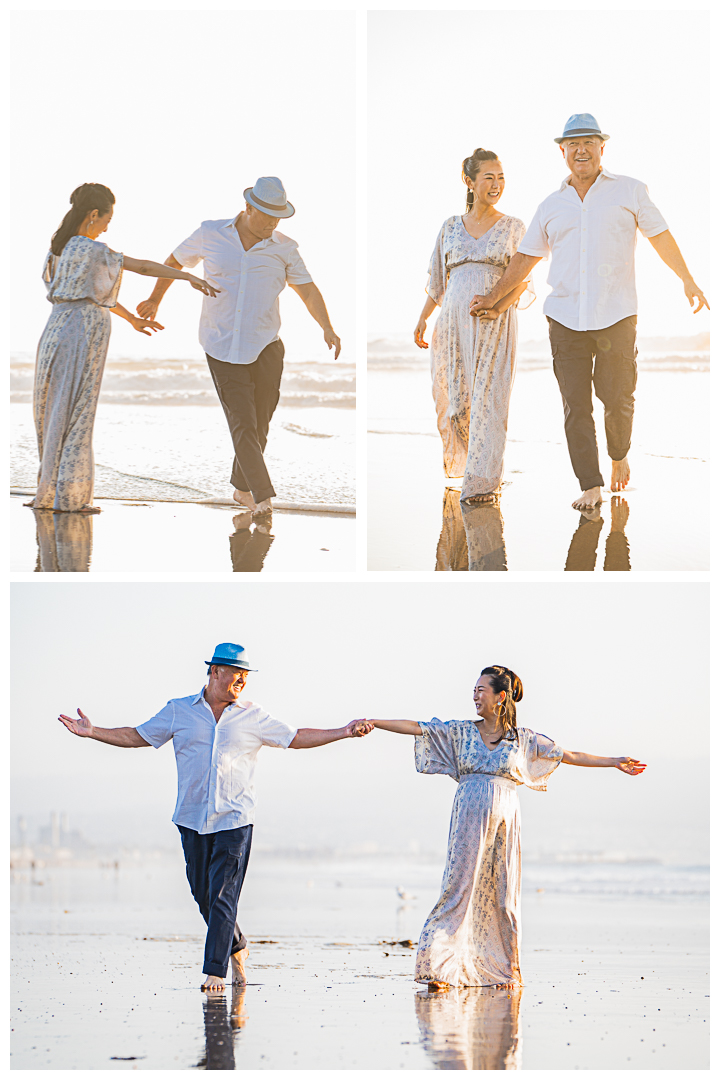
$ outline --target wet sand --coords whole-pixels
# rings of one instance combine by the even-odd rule
[[[704,441],[709,430],[706,374],[640,371],[630,485],[620,498],[606,488],[597,520],[590,521],[570,506],[580,491],[571,469],[564,438],[561,406],[551,370],[519,371],[513,391],[502,494],[497,503],[464,511],[459,502],[460,481],[447,481],[443,474],[441,442],[435,426],[428,372],[421,367],[415,372],[369,371],[371,425],[368,440],[368,569],[377,570],[503,571],[508,570],[624,571],[641,570],[707,571],[709,564],[709,515],[705,494],[709,480]],[[607,483],[611,476],[607,455],[600,458]],[[596,402],[595,417],[602,439],[602,409]]]
[[[11,572],[168,572],[353,571],[355,567],[355,517],[350,514],[275,510],[271,524],[257,523],[230,506],[103,499],[94,500],[101,510],[99,515],[55,514],[49,511],[34,511],[22,505],[29,497],[17,495],[10,498]]]
[[[12,1067],[16,1069],[326,1069],[555,1069],[708,1069],[707,905],[697,902],[579,897],[531,893],[524,896],[523,991],[468,989],[433,995],[413,982],[413,950],[401,942],[416,938],[437,891],[423,883],[413,900],[400,905],[384,871],[375,878],[355,874],[351,864],[275,860],[257,854],[253,859],[241,903],[241,924],[250,941],[247,989],[210,1000],[199,990],[203,924],[188,895],[180,860],[109,870],[56,869],[16,872],[12,892]],[[400,861],[388,874],[410,872]]]

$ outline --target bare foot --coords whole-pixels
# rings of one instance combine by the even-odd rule
[[[224,978],[209,975],[206,975],[203,983],[201,986],[201,990],[208,992],[224,992],[225,988]]]
[[[624,532],[629,516],[629,506],[626,500],[620,496],[613,496],[611,500],[611,532]]]
[[[270,498],[262,501],[254,506],[253,515],[258,516],[272,514],[272,502]]]
[[[246,947],[236,953],[231,954],[232,976],[232,985],[237,986],[246,985],[247,981],[244,967],[244,963],[248,956],[249,951]]]
[[[499,489],[493,492],[466,497],[460,500],[465,503],[472,505],[485,503],[494,501],[501,493]]]
[[[240,505],[251,511],[255,511],[257,507],[251,492],[242,491],[238,489],[234,489],[233,494],[233,499]]]
[[[450,984],[443,982],[438,981],[430,980],[427,984],[428,991],[437,992],[446,992],[450,990]]]
[[[612,460],[611,491],[617,491],[625,489],[630,478],[630,470],[628,458],[626,457],[618,461]]]
[[[581,496],[572,503],[573,507],[578,510],[589,509],[602,502],[602,489],[598,486],[582,492]]]

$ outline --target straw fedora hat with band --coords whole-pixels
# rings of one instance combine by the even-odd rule
[[[247,203],[264,213],[279,218],[287,218],[293,216],[295,212],[294,206],[288,202],[284,186],[278,177],[260,177],[252,188],[244,189],[244,198]]]

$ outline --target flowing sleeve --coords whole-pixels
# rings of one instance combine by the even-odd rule
[[[121,282],[123,266],[123,255],[108,248],[105,244],[94,242],[90,254],[90,263],[86,296],[99,305],[111,308],[116,306]]]
[[[528,283],[528,287],[518,300],[516,306],[517,310],[524,310],[530,307],[536,298],[536,294],[533,283],[532,270],[526,279]],[[523,222],[519,219],[515,219],[515,227],[513,231],[512,244],[513,242],[512,254],[517,253],[518,247],[525,234],[525,227]]]
[[[513,771],[517,780],[533,790],[546,791],[546,779],[562,761],[563,749],[546,736],[528,729],[520,728],[518,732],[520,746]]]
[[[444,245],[446,222],[439,232],[428,269],[428,282],[426,288],[427,294],[434,300],[437,305],[441,306],[446,284],[446,269],[444,251]]]
[[[441,721],[436,717],[429,722],[419,721],[423,733],[415,738],[415,765],[418,772],[434,774],[444,774],[452,776],[455,780],[459,779],[455,732],[455,726],[452,721],[447,723]]]

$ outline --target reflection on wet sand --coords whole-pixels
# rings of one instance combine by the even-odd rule
[[[36,523],[37,555],[35,572],[89,572],[92,554],[93,532],[93,515],[74,513],[56,513],[51,510],[41,510],[33,509]]]
[[[443,502],[443,523],[436,554],[436,571],[504,571],[508,569],[504,535],[504,526],[500,506],[496,501],[478,504],[465,504],[460,501],[460,492],[446,487]]]
[[[233,987],[231,1005],[228,1010],[227,1000],[224,994],[206,994],[203,1003],[203,1011],[206,1045],[206,1053],[196,1067],[211,1070],[235,1070],[234,1047],[234,1034],[245,1025],[246,1017],[243,1008],[246,987]]]
[[[482,987],[463,987],[441,992],[419,992],[414,999],[422,1047],[436,1068],[468,1070],[513,1070],[521,1068],[520,1007],[522,989],[501,989]]]
[[[258,523],[253,526],[252,514],[243,512],[234,516],[233,521],[235,531],[230,538],[230,545],[232,568],[233,572],[258,572],[262,570],[266,555],[274,540],[269,523]]]
[[[595,568],[599,538],[604,523],[599,506],[580,515],[580,521],[571,541],[565,566],[565,571],[593,571]],[[605,559],[603,567],[604,571],[627,571],[631,570],[629,544],[624,532],[629,516],[629,507],[625,499],[619,496],[613,496],[611,500],[611,529],[606,540]]]

